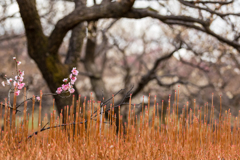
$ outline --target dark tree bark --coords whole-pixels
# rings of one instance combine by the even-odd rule
[[[69,43],[67,55],[65,60],[65,64],[66,64],[72,67],[76,67],[78,63],[80,60],[80,56],[82,48],[84,43],[84,39],[86,36],[86,27],[87,27],[84,23],[80,23],[72,29],[71,37]],[[75,8],[82,7],[86,7],[86,0],[75,0]]]
[[[20,13],[23,21],[27,38],[28,48],[28,54],[36,63],[41,72],[43,77],[48,85],[51,92],[55,93],[56,89],[61,86],[63,78],[69,77],[69,71],[71,67],[78,61],[74,58],[78,57],[78,52],[71,52],[71,46],[66,60],[66,64],[61,63],[58,53],[59,48],[67,32],[75,27],[74,32],[78,32],[78,24],[81,29],[81,22],[92,20],[96,20],[100,18],[114,17],[123,15],[125,13],[133,6],[134,0],[124,0],[120,2],[115,2],[101,5],[97,5],[89,8],[80,5],[83,1],[75,1],[79,4],[74,11],[64,18],[57,23],[50,37],[47,37],[44,35],[40,19],[36,6],[36,0],[17,0],[20,9]],[[64,106],[71,104],[71,98],[61,98],[58,96],[54,96],[58,112],[60,113]],[[74,38],[71,40],[76,42],[75,45],[79,42],[74,40]],[[82,46],[72,46],[79,48]],[[77,90],[74,95],[78,95]]]
[[[95,63],[95,55],[96,41],[96,37],[90,37],[92,38],[88,38],[86,50],[86,53],[84,61],[85,61],[84,64],[86,71],[92,75],[94,75],[90,77],[90,79],[93,91],[95,92],[97,100],[102,100],[103,96],[109,96],[106,90],[105,85],[102,78],[102,74],[100,69]],[[104,97],[106,98],[108,97]]]
[[[48,47],[49,43],[48,39],[43,33],[42,27],[40,22],[40,18],[36,8],[36,2],[31,0],[18,0],[20,11],[21,16],[24,23],[27,39],[28,54],[36,63],[42,74],[51,91],[51,92],[55,93],[56,89],[61,86],[63,78],[68,77],[69,73],[69,71],[68,66],[61,63],[58,55],[50,55],[48,51]],[[57,106],[57,107],[59,113],[63,107],[67,105],[71,104],[71,98],[64,99],[59,97],[60,96],[54,96]]]

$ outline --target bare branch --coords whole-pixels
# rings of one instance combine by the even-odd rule
[[[24,35],[13,35],[9,36],[5,36],[2,38],[0,38],[0,43],[6,41],[14,39],[22,38],[26,36]]]
[[[168,20],[180,21],[187,22],[198,23],[204,26],[208,26],[209,24],[210,23],[201,19],[195,18],[194,18],[190,16],[183,16],[167,15],[162,15],[157,12],[152,11],[148,9],[134,9],[134,8],[129,11],[129,12],[124,15],[124,17],[129,18],[142,19],[140,18],[150,17],[161,20],[163,22],[167,21]]]
[[[8,16],[6,16],[0,19],[0,24],[3,20],[4,21],[9,18],[18,18],[20,17],[16,17],[16,14],[20,12],[16,12]]]
[[[102,0],[101,4],[111,3],[111,0]]]
[[[188,3],[195,4],[201,3],[202,4],[215,4],[226,5],[230,4],[234,2],[234,0],[228,1],[202,1],[198,0],[196,1],[187,1]]]
[[[72,30],[71,37],[69,43],[67,55],[65,60],[65,64],[67,64],[71,67],[69,68],[75,67],[77,66],[79,59],[80,61],[80,56],[84,43],[84,39],[86,36],[86,31],[87,25],[84,23],[79,23],[79,24],[75,26]],[[75,4],[75,8],[77,8],[86,7],[86,0],[74,0]]]
[[[186,6],[197,9],[206,11],[212,14],[215,14],[221,17],[230,16],[230,15],[235,16],[240,16],[240,13],[223,13],[217,12],[213,10],[209,9],[211,8],[205,7],[207,8],[197,6],[192,3],[187,2],[189,1],[182,0],[178,0],[179,2]]]
[[[198,64],[196,65],[190,62],[188,62],[182,59],[182,57],[180,57],[180,61],[184,64],[185,64],[198,69],[204,72],[208,72],[210,71],[206,69],[199,66],[201,65]]]
[[[220,41],[229,45],[240,51],[240,44],[235,41],[231,40],[219,35],[212,31],[209,27],[210,23],[207,21],[191,17],[185,16],[164,16],[152,11],[150,11],[146,9],[132,9],[131,11],[126,14],[125,13],[125,17],[130,18],[134,18],[138,19],[146,17],[151,17],[157,19],[158,19],[164,23],[174,25],[179,25],[195,29],[206,33],[216,38]],[[202,27],[199,26],[194,24],[197,23],[201,25]]]
[[[78,24],[84,21],[93,21],[97,20],[101,18],[117,18],[122,16],[122,15],[130,10],[135,0],[123,0],[119,2],[114,2],[107,4],[95,5],[91,7],[80,7],[76,8],[73,12],[63,18],[63,19],[59,20],[49,38],[49,53],[54,55],[57,54],[59,48],[67,32]]]
[[[191,85],[195,87],[203,89],[203,88],[210,87],[215,87],[211,84],[206,85],[202,86],[199,86],[193,83],[186,81],[181,80],[180,78],[176,81],[172,83],[166,84],[162,82],[161,81],[159,78],[160,77],[155,76],[155,80],[156,79],[159,86],[168,87],[170,87],[177,84],[187,85]]]
[[[178,47],[171,52],[169,54],[159,58],[156,60],[152,68],[143,76],[142,77],[138,84],[138,85],[134,91],[133,92],[132,96],[134,96],[140,92],[145,86],[146,84],[147,86],[148,82],[154,79],[155,79],[155,71],[161,62],[166,60],[172,57],[173,54],[181,48],[181,44],[180,43],[179,47]]]

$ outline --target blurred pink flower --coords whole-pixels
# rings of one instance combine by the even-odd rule
[[[14,80],[13,85],[16,86],[17,84],[16,80],[15,82]]]
[[[74,67],[71,72],[72,72],[72,74],[77,76],[79,72],[79,71],[76,70],[76,67]]]
[[[24,78],[23,77],[22,75],[19,80],[21,82],[22,82]]]
[[[20,93],[20,90],[19,90],[15,92],[15,94],[17,97]]]
[[[71,80],[71,81],[72,86],[75,82],[74,80]]]
[[[64,78],[63,81],[63,82],[67,82],[68,80],[68,78]]]
[[[69,89],[73,87],[69,81],[68,85],[68,89]]]
[[[75,77],[73,77],[70,79],[76,81],[78,79]]]
[[[25,83],[22,83],[18,85],[18,89],[21,90],[25,85]]]
[[[20,71],[20,76],[24,76],[24,71],[22,71],[21,73]]]
[[[5,86],[5,83],[6,82],[2,81],[2,86],[6,87]]]
[[[62,90],[62,89],[63,88],[59,87],[56,92],[57,94],[61,94]]]
[[[72,77],[71,80],[71,84],[73,85],[77,79],[76,77]]]
[[[40,101],[40,97],[38,96],[35,98],[39,101]]]
[[[74,93],[75,89],[74,88],[70,88],[72,89],[69,89],[69,91],[71,94]]]
[[[64,85],[63,83],[62,88],[64,91],[68,90],[69,86],[69,84]]]
[[[21,63],[21,61],[17,61],[17,65],[20,65]]]

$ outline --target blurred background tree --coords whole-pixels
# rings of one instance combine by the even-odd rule
[[[222,102],[225,109],[230,107],[237,116],[240,96],[240,75],[240,0],[119,0],[115,1],[109,0],[11,0],[1,0],[0,5],[0,54],[1,58],[0,75],[11,75],[14,66],[11,62],[13,55],[25,60],[21,67],[25,70],[30,94],[36,94],[40,89],[54,93],[62,83],[62,79],[68,76],[72,67],[76,67],[80,72],[75,89],[75,95],[80,94],[84,96],[93,90],[96,100],[102,100],[103,95],[106,99],[121,88],[129,89],[134,84],[132,97],[134,103],[140,103],[143,95],[157,95],[158,102],[168,99],[169,94],[173,95],[178,85],[181,85],[180,108],[188,101],[192,104],[195,98],[199,106],[203,106],[207,102],[211,102],[212,93],[215,93],[214,104],[216,106],[215,113],[219,113],[219,95],[222,94]],[[65,106],[71,104],[71,98],[63,99],[54,95],[58,112]],[[6,92],[1,88],[1,98],[6,98]],[[122,114],[126,113],[126,108],[122,106]],[[116,98],[121,99],[123,94]]]

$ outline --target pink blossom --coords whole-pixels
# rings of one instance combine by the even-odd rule
[[[71,94],[74,93],[75,89],[74,88],[70,88],[69,91]]]
[[[10,86],[10,82],[11,83],[13,79],[11,78],[7,79],[8,86],[9,84]]]
[[[64,78],[63,81],[63,82],[67,82],[68,80],[68,78]]]
[[[13,60],[16,60],[16,57],[13,57]]]
[[[15,92],[15,94],[17,97],[20,93],[20,90],[19,90]]]
[[[2,84],[5,88],[5,83],[6,82],[2,81]]]
[[[17,65],[20,65],[22,63],[19,61],[17,61]]]
[[[69,86],[69,84],[64,85],[63,83],[62,88],[64,91],[68,90]]]
[[[23,70],[21,73],[20,71],[20,75],[23,76],[25,75]]]
[[[14,86],[18,85],[16,81],[14,81],[13,84]]]
[[[22,83],[18,85],[18,89],[20,90],[24,87],[25,83]]]
[[[73,85],[74,84],[76,80],[71,80],[71,84]]]
[[[21,82],[22,82],[24,78],[23,77],[22,75],[19,80]]]
[[[15,80],[19,79],[18,78],[18,76],[15,76]]]
[[[71,72],[72,72],[72,74],[77,76],[79,72],[79,71],[76,70],[76,67],[74,67]]]
[[[39,101],[40,101],[40,97],[38,96],[35,98]]]
[[[67,91],[68,92],[73,93],[75,92],[75,88],[74,90],[72,85],[75,83],[76,79],[77,80],[76,76],[78,75],[79,71],[76,70],[76,67],[74,67],[71,72],[72,72],[69,76],[69,77],[71,81],[67,84],[62,84],[62,86],[58,88],[56,92],[59,94],[63,91]],[[63,81],[63,82],[67,83],[68,82],[68,78],[64,78]]]
[[[76,77],[72,77],[71,80],[71,84],[73,85],[77,79]]]
[[[62,89],[63,88],[59,87],[56,92],[57,94],[61,94],[62,90]]]
[[[76,81],[78,79],[75,77],[73,77],[70,79]]]

